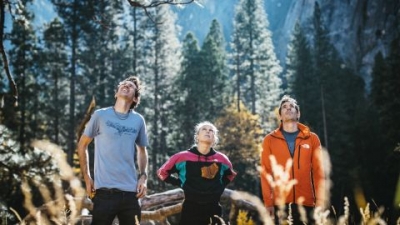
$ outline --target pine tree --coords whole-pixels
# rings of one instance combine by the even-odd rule
[[[20,187],[23,180],[31,184],[46,184],[57,171],[56,167],[48,154],[38,150],[31,148],[31,140],[41,138],[46,138],[45,133],[45,126],[46,116],[42,114],[41,107],[45,104],[41,84],[43,80],[39,70],[40,58],[38,52],[41,51],[32,23],[34,16],[25,6],[31,1],[24,1],[19,5],[21,20],[13,20],[11,32],[8,37],[10,44],[9,57],[10,67],[12,68],[16,83],[19,89],[19,103],[17,108],[12,112],[13,120],[6,123],[17,125],[11,129],[7,128],[3,125],[0,125],[0,149],[1,155],[0,178],[0,198],[5,206],[10,207],[16,210],[20,216],[24,217],[27,213],[21,204],[24,198],[23,194]],[[38,204],[43,204],[44,200],[37,197],[41,193],[36,189],[31,190],[32,201]],[[3,218],[3,222],[8,223],[7,218]],[[16,219],[10,223],[17,223]]]
[[[398,66],[400,62],[400,53],[399,49],[400,45],[400,38],[396,38],[391,44],[391,50],[387,58],[385,60],[382,54],[378,53],[375,58],[375,62],[372,73],[371,92],[371,99],[373,102],[373,108],[376,110],[378,119],[379,126],[378,127],[380,138],[375,138],[373,139],[380,143],[379,148],[380,155],[371,160],[381,159],[380,160],[375,168],[376,179],[375,182],[379,184],[383,182],[385,183],[385,190],[383,190],[376,185],[374,193],[382,199],[384,205],[388,205],[392,204],[394,198],[394,194],[396,190],[396,184],[400,169],[399,162],[400,157],[398,152],[396,152],[396,147],[398,148],[400,141],[400,135],[399,133],[400,125],[395,122],[400,115],[399,111],[400,107],[399,93],[400,77],[398,70]],[[394,216],[395,212],[389,212]],[[398,218],[393,217],[393,221]]]
[[[398,123],[393,124],[393,120],[395,122],[400,115],[400,99],[396,96],[399,96],[400,92],[398,87],[400,83],[400,74],[398,68],[400,60],[400,52],[399,48],[400,44],[400,36],[392,41],[390,53],[385,61],[387,66],[387,70],[379,71],[379,73],[382,77],[378,79],[382,82],[375,84],[374,89],[376,93],[374,101],[378,108],[378,112],[380,115],[380,121],[383,128],[384,126],[386,131],[385,139],[389,142],[388,144],[393,150],[396,144],[400,142],[400,132],[399,134],[400,126]]]
[[[37,106],[38,102],[36,93],[38,93],[37,78],[38,75],[34,68],[37,68],[35,59],[37,50],[37,41],[31,22],[34,18],[33,14],[23,7],[22,14],[26,19],[20,23],[17,21],[13,21],[12,28],[9,39],[12,46],[9,52],[10,58],[10,67],[12,67],[15,75],[15,80],[19,89],[19,107],[15,113],[18,115],[15,122],[18,126],[19,136],[18,140],[20,144],[21,152],[25,152],[31,138],[35,138],[35,132],[36,127],[34,125],[36,118]]]
[[[142,23],[148,25],[147,30],[142,30],[149,34],[147,39],[140,39],[148,43],[140,43],[139,46],[147,46],[140,51],[141,57],[139,61],[144,63],[141,68],[137,68],[146,86],[146,95],[143,101],[145,104],[144,113],[146,117],[151,149],[150,154],[150,159],[149,170],[155,174],[156,170],[164,163],[166,154],[169,146],[168,141],[168,136],[175,127],[172,121],[173,114],[171,110],[175,100],[172,93],[173,82],[178,75],[180,68],[181,47],[178,38],[178,29],[176,23],[176,16],[172,11],[168,5],[162,5],[151,10],[149,16],[145,18],[150,21]],[[154,178],[149,184],[156,188],[160,183],[158,179]]]
[[[127,72],[119,70],[121,47],[119,43],[119,36],[117,33],[119,29],[118,21],[122,20],[123,8],[119,1],[98,1],[88,5],[87,11],[88,17],[93,17],[86,24],[87,28],[83,34],[82,42],[85,47],[83,47],[81,60],[82,64],[82,74],[86,79],[86,85],[90,84],[92,88],[87,90],[84,96],[85,98],[85,104],[89,102],[93,95],[96,99],[96,103],[100,108],[114,104],[115,88],[118,82],[125,78],[122,76]]]
[[[234,28],[231,46],[232,50],[231,61],[231,68],[236,84],[235,90],[238,101],[242,100],[252,113],[261,115],[262,124],[266,130],[271,130],[276,127],[275,120],[274,108],[281,95],[281,80],[279,76],[282,70],[276,57],[272,42],[271,33],[268,29],[268,20],[261,0],[241,0],[238,4],[236,11],[234,22]],[[238,110],[240,110],[239,105],[238,103]]]
[[[90,13],[91,5],[97,3],[97,1],[63,0],[50,0],[54,4],[57,12],[63,22],[68,40],[69,58],[68,68],[69,76],[69,81],[68,88],[69,86],[68,123],[69,125],[67,129],[68,137],[68,147],[66,150],[68,157],[68,161],[71,165],[73,162],[73,155],[75,151],[76,135],[77,119],[76,115],[82,114],[86,108],[85,101],[81,99],[88,95],[83,92],[87,89],[88,83],[84,82],[77,82],[85,79],[80,76],[80,72],[81,66],[79,63],[81,55],[80,49],[83,43],[82,40],[84,32],[88,30],[88,23],[86,22],[93,20],[93,14]]]
[[[201,48],[199,59],[199,63],[201,66],[200,77],[201,83],[197,83],[198,86],[204,90],[201,96],[203,100],[198,102],[199,106],[203,111],[201,120],[207,120],[212,121],[217,117],[219,112],[226,106],[229,101],[228,88],[228,70],[226,62],[225,40],[224,40],[220,25],[217,20],[213,20],[209,31]]]
[[[319,4],[315,2],[314,12],[312,22],[313,20],[314,36],[314,63],[316,84],[315,86],[316,94],[314,97],[314,104],[319,105],[315,108],[314,115],[314,119],[312,122],[314,125],[315,132],[321,135],[321,142],[327,147],[328,143],[327,139],[328,133],[327,135],[326,114],[325,116],[326,109],[324,104],[326,100],[323,96],[328,87],[327,82],[328,72],[330,68],[331,56],[331,52],[329,40],[327,31],[323,23],[320,9]]]
[[[346,65],[340,58],[336,50],[330,42],[329,33],[325,26],[319,5],[315,3],[313,19],[314,31],[314,62],[316,85],[314,88],[320,93],[314,96],[314,101],[307,104],[314,104],[313,118],[310,117],[310,123],[315,132],[320,135],[322,145],[328,149],[332,161],[333,169],[332,175],[333,182],[336,188],[332,189],[332,200],[334,207],[341,208],[342,200],[346,195],[353,203],[353,190],[360,185],[358,177],[360,173],[355,163],[356,159],[357,146],[353,141],[357,135],[352,132],[354,127],[358,126],[358,121],[354,120],[354,115],[363,115],[359,113],[368,107],[356,104],[364,101],[364,82],[350,69]]]
[[[175,152],[189,147],[194,142],[192,134],[194,127],[201,119],[201,107],[198,105],[200,101],[204,101],[203,94],[203,87],[201,79],[201,69],[202,65],[199,63],[200,59],[200,50],[197,39],[192,33],[188,33],[185,37],[182,44],[182,59],[181,70],[176,81],[176,87],[173,91],[175,96],[177,96],[177,100],[173,108],[175,116],[174,118],[178,128],[173,134],[172,140],[175,140],[172,145],[175,153]]]
[[[143,57],[144,50],[142,51],[146,46],[146,41],[148,38],[149,32],[142,32],[149,29],[149,27],[153,26],[153,20],[149,19],[144,9],[136,7],[131,7],[128,12],[129,17],[126,18],[123,25],[125,32],[122,36],[122,39],[124,43],[123,49],[123,55],[126,57],[121,62],[121,64],[127,64],[127,70],[139,75],[140,71],[144,71],[146,66],[145,61],[146,57]],[[139,60],[144,59],[141,61]]]
[[[68,99],[68,75],[66,72],[65,68],[68,64],[68,57],[66,48],[67,38],[63,25],[57,17],[48,26],[44,32],[43,38],[44,42],[44,47],[40,55],[40,69],[42,76],[41,82],[39,82],[43,95],[41,99],[40,113],[44,114],[45,120],[40,122],[46,127],[46,135],[52,142],[65,148],[67,143],[67,134],[64,129],[67,125],[66,115]]]
[[[286,94],[292,95],[297,101],[301,109],[301,121],[306,124],[309,124],[313,119],[314,114],[319,106],[315,104],[314,97],[320,94],[319,93],[313,69],[313,61],[310,47],[303,30],[299,23],[296,23],[293,33],[293,36],[288,51],[286,71],[286,77],[288,89],[287,88]]]
[[[388,96],[389,94],[386,90],[385,86],[387,86],[391,81],[387,78],[389,78],[389,69],[383,56],[381,52],[378,52],[375,57],[373,70],[372,73],[371,92],[370,96],[376,105],[379,106],[385,105],[383,104],[388,101],[390,97]]]
[[[178,101],[174,108],[177,127],[172,139],[177,140],[174,144],[176,150],[187,148],[193,143],[193,139],[192,135],[194,126],[201,121],[214,121],[218,116],[228,101],[228,72],[226,64],[226,58],[225,43],[219,23],[213,19],[208,33],[200,50],[197,40],[192,33],[188,33],[183,42],[183,56],[182,69],[179,77],[177,81],[177,87],[175,91]]]

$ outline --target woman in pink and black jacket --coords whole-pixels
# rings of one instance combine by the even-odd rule
[[[190,149],[174,154],[158,171],[158,176],[161,180],[182,188],[185,195],[185,199],[182,206],[180,225],[194,225],[221,224],[220,219],[214,216],[222,217],[222,209],[219,202],[225,188],[235,177],[236,173],[233,169],[230,161],[226,155],[217,151],[213,148],[218,142],[218,129],[211,123],[206,121],[196,125],[194,138],[196,143]]]

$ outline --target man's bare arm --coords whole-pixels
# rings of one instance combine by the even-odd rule
[[[147,175],[148,159],[148,155],[146,147],[141,146],[137,146],[137,157],[138,163],[137,161],[139,171],[140,173],[138,180],[138,184],[137,191],[138,192],[137,197],[140,198],[144,197],[146,195],[147,189]]]
[[[148,160],[148,153],[146,147],[141,146],[137,146],[137,150],[138,168],[141,173],[146,173],[147,176]]]
[[[86,184],[86,190],[89,196],[94,190],[94,188],[93,181],[90,174],[89,164],[89,160],[87,148],[90,143],[93,139],[85,135],[82,135],[78,143],[77,150],[79,158],[80,168]]]

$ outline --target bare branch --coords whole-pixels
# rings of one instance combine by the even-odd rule
[[[11,74],[8,63],[8,59],[5,50],[3,41],[4,33],[5,12],[6,1],[1,1],[0,24],[0,50],[2,58],[4,69],[6,73],[12,93],[15,99],[15,106],[19,105],[18,104],[18,90],[15,82]]]
[[[152,1],[150,4],[146,5],[142,4],[139,2],[135,0],[128,0],[131,6],[136,7],[146,8],[155,7],[163,4],[178,5],[190,4],[191,3],[195,1],[193,0],[189,0],[185,2],[177,2],[174,0],[170,0],[156,1]]]
[[[96,105],[96,102],[94,97],[92,97],[92,99],[88,107],[85,115],[83,119],[78,128],[77,133],[77,138],[79,139],[82,134],[83,131],[85,127],[87,122],[89,121],[94,110]]]

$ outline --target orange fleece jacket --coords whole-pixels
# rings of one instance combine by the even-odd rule
[[[261,177],[262,193],[265,206],[270,207],[276,205],[275,198],[277,194],[277,188],[272,189],[271,186],[266,178],[266,174],[272,174],[270,155],[274,155],[278,164],[284,168],[288,159],[292,158],[293,161],[292,167],[289,172],[290,174],[290,179],[296,179],[297,183],[289,191],[285,201],[286,204],[293,203],[299,204],[299,196],[304,198],[302,205],[309,206],[324,206],[325,198],[325,177],[323,165],[321,144],[318,136],[314,133],[306,126],[298,122],[299,133],[295,141],[295,149],[292,157],[289,150],[288,145],[281,131],[282,125],[278,128],[265,136],[262,146],[261,159],[261,168],[262,166]]]

